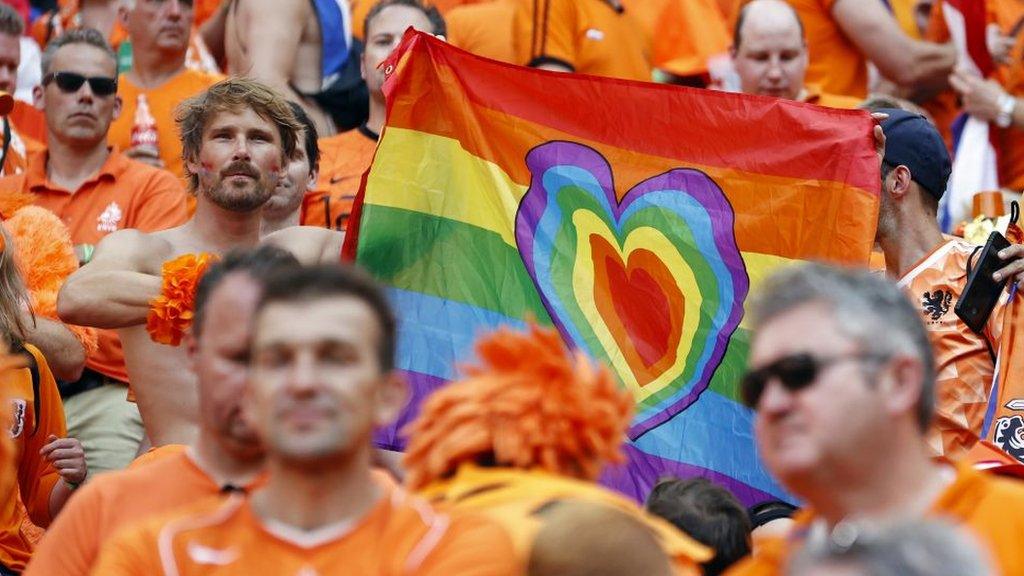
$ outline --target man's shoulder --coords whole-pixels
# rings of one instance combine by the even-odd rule
[[[168,456],[141,466],[106,473],[98,475],[83,486],[83,494],[90,494],[90,498],[114,497],[118,499],[131,498],[144,498],[154,496],[154,490],[159,486],[163,486],[170,482],[181,482],[189,467],[186,454],[182,453]]]
[[[340,252],[344,237],[343,233],[316,226],[293,226],[273,233],[263,238],[262,242],[282,248],[292,253],[302,264],[329,263],[335,263],[340,261]]]
[[[112,153],[119,156],[117,162],[123,162],[118,179],[122,181],[130,179],[135,187],[133,191],[137,194],[149,194],[170,188],[174,191],[184,193],[183,185],[180,180],[167,170],[148,165],[131,159],[118,150]]]

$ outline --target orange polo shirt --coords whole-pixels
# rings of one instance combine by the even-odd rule
[[[169,519],[157,518],[122,532],[104,548],[93,574],[108,576],[148,575],[173,573],[194,576],[213,574],[220,576],[264,574],[361,574],[383,576],[414,574],[421,576],[500,576],[518,574],[510,538],[497,524],[476,516],[450,516],[436,512],[429,505],[398,488],[381,485],[382,496],[362,518],[309,532],[262,520],[252,508],[248,499],[241,496]]]
[[[832,16],[831,11],[836,0],[787,0],[798,13],[804,23],[809,55],[809,63],[806,75],[806,83],[817,85],[826,92],[834,94],[857,97],[862,99],[867,96],[867,85],[868,79],[866,58],[845,34]]]
[[[56,575],[69,576],[85,576],[90,573],[104,543],[121,529],[149,518],[169,512],[221,494],[222,487],[201,468],[187,450],[178,450],[171,455],[128,470],[99,475],[83,486],[68,503],[46,532],[24,574],[40,576]],[[262,484],[266,477],[260,479],[244,488],[250,490]]]
[[[353,203],[360,187],[363,174],[369,169],[375,153],[378,139],[376,134],[363,126],[319,141],[321,155],[319,179],[317,185],[317,190],[307,193],[302,206],[300,219],[302,225],[330,228],[341,231],[346,230]]]
[[[31,158],[26,173],[0,178],[0,194],[14,189],[35,194],[35,204],[50,210],[59,216],[68,227],[72,241],[77,246],[94,246],[109,233],[126,228],[135,228],[148,233],[180,225],[186,221],[186,195],[181,182],[168,172],[132,161],[119,152],[112,151],[97,173],[73,193],[50,182],[46,174],[47,153],[40,153]],[[99,349],[87,359],[87,367],[110,377],[127,383],[127,375],[120,343],[114,331],[102,330],[99,334]]]
[[[131,133],[136,113],[139,95],[144,93],[157,128],[159,154],[167,170],[184,181],[184,165],[182,157],[182,146],[174,119],[174,110],[184,100],[207,89],[223,78],[221,76],[185,69],[158,88],[143,89],[134,84],[125,73],[119,77],[118,92],[123,102],[121,116],[111,124],[107,142],[121,150],[128,150],[131,146]]]
[[[51,522],[49,500],[52,490],[60,478],[57,471],[39,454],[51,434],[60,438],[67,436],[63,409],[57,385],[41,352],[27,343],[25,349],[35,362],[39,377],[38,398],[34,392],[31,372],[27,368],[7,371],[0,375],[0,395],[13,417],[4,433],[13,439],[18,483],[16,488],[8,483],[8,490],[0,500],[0,563],[12,570],[21,571],[32,555],[33,547],[29,536],[23,528],[22,502],[33,524],[45,527]]]
[[[483,57],[510,63],[515,63],[515,53],[513,47],[512,24],[516,8],[516,0],[493,0],[485,3],[456,7],[445,15],[447,27],[447,40],[453,45]]]
[[[996,573],[1005,576],[1018,576],[1024,574],[1024,547],[1019,543],[1024,530],[1024,483],[999,477],[975,470],[968,463],[956,466],[956,478],[931,506],[928,516],[961,526],[974,535],[978,542],[989,554],[995,565]],[[789,555],[806,541],[817,518],[812,510],[802,510],[795,518],[796,522],[788,537],[760,540],[757,554],[742,561],[727,572],[727,576],[768,576],[784,574]]]
[[[713,57],[727,54],[732,41],[732,33],[717,1],[713,0],[622,0],[626,10],[632,13],[643,26],[648,37],[653,39],[653,63],[655,67],[680,76],[702,75],[708,72],[709,60]]]
[[[538,65],[546,62],[565,65],[580,73],[645,81],[651,81],[652,65],[652,42],[641,24],[628,9],[617,10],[606,0],[519,0],[513,30],[517,64]]]

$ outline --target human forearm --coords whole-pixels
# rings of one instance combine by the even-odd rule
[[[70,498],[75,489],[62,480],[58,480],[50,492],[49,509],[51,518],[55,518]]]
[[[86,356],[85,350],[81,343],[65,325],[58,321],[46,318],[35,316],[34,324],[31,318],[26,318],[24,324],[26,328],[25,340],[38,348],[43,353],[54,376],[60,380],[69,381],[76,381],[80,376],[85,364]]]
[[[913,56],[908,66],[896,69],[894,80],[904,86],[913,87],[920,90],[939,90],[948,88],[948,77],[955,65],[957,60],[956,51],[952,44],[937,44],[925,42],[914,42],[912,51]]]
[[[144,273],[125,271],[90,272],[84,269],[70,277],[59,293],[57,305],[58,315],[67,323],[109,329],[128,327],[145,323],[151,300],[161,292],[162,278]]]

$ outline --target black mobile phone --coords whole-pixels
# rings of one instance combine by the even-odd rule
[[[1007,283],[1007,277],[997,283],[992,277],[993,274],[1005,265],[998,253],[1011,245],[1000,232],[992,231],[981,253],[969,275],[966,286],[955,307],[955,313],[970,328],[977,333],[981,333]]]

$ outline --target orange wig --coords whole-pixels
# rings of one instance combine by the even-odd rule
[[[532,326],[527,334],[502,329],[478,341],[477,351],[483,365],[467,369],[467,377],[436,392],[425,401],[420,414],[405,430],[411,440],[404,460],[409,488],[419,489],[454,472],[464,462],[483,462],[497,466],[532,469],[588,480],[596,480],[604,463],[622,461],[621,447],[632,415],[633,399],[629,393],[619,389],[606,367],[592,363],[582,352],[570,353],[555,330]]]

